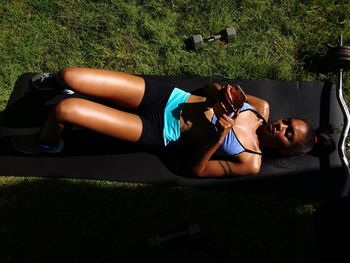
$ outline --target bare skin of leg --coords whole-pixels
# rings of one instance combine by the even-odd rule
[[[42,143],[52,144],[58,141],[64,128],[69,124],[77,125],[106,135],[132,142],[136,142],[140,137],[142,130],[142,121],[138,115],[108,107],[104,105],[82,99],[74,98],[69,98],[60,102],[50,114],[39,135],[39,141]],[[145,88],[145,84],[143,78],[123,73],[97,69],[69,68],[61,71],[59,77],[62,84],[79,93],[104,99],[124,108],[129,109],[133,109],[137,108],[142,100]]]
[[[134,109],[138,107],[143,97],[145,89],[145,83],[143,78],[125,73],[106,70],[102,69],[80,68],[67,68],[60,71],[56,76],[58,81],[65,86],[79,93],[98,98],[100,98],[113,103],[118,106],[130,109]]]

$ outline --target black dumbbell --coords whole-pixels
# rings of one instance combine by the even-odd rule
[[[193,35],[190,39],[191,44],[192,48],[193,49],[197,51],[201,49],[203,46],[204,42],[212,42],[218,40],[222,40],[226,42],[227,43],[233,40],[236,36],[236,30],[233,28],[226,28],[220,32],[220,34],[208,36],[203,38],[200,34],[196,35]]]
[[[324,64],[328,70],[332,71],[341,69],[345,70],[349,70],[350,68],[350,46],[337,46],[333,47],[329,46],[329,48],[326,53],[324,57]]]
[[[194,224],[186,227],[187,228],[183,230],[178,232],[169,234],[164,236],[160,236],[157,234],[154,235],[148,239],[148,243],[150,247],[155,247],[160,246],[160,245],[169,241],[174,240],[178,238],[185,237],[190,237],[195,235],[199,233],[200,232],[200,228],[198,224]]]

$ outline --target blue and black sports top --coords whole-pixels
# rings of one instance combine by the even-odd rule
[[[172,142],[176,142],[180,137],[180,118],[182,111],[183,107],[191,94],[180,89],[175,87],[170,96],[166,105],[164,112],[164,120],[163,137],[165,146]],[[233,129],[231,129],[225,138],[222,144],[220,145],[215,154],[222,156],[230,156],[239,154],[243,152],[247,152],[255,154],[261,155],[261,153],[247,149],[242,145],[234,133]],[[249,110],[255,113],[259,119],[261,119],[266,123],[263,117],[248,103],[244,103],[241,109],[240,108],[240,113]],[[214,125],[217,130],[216,125],[217,118],[214,113],[211,121]],[[235,116],[233,112],[230,116],[231,117]]]
[[[180,117],[184,106],[191,94],[176,87],[175,87],[172,92],[169,98],[164,111],[164,122],[163,133],[164,145],[167,146],[170,142],[174,142],[178,140],[181,134],[180,129]]]
[[[243,152],[246,152],[255,154],[262,155],[262,153],[247,149],[241,144],[235,133],[233,129],[230,129],[229,133],[225,137],[223,142],[219,147],[215,153],[216,155],[223,156],[228,156],[237,155]],[[245,102],[240,110],[240,113],[249,110],[255,113],[259,119],[261,119],[266,123],[265,119],[249,104]],[[214,113],[212,120],[210,121],[215,125],[217,121],[217,118]],[[233,113],[228,116],[233,118],[234,114],[235,113]],[[215,128],[217,129],[216,125]]]

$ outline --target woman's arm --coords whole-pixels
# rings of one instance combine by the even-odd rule
[[[254,107],[258,112],[261,116],[263,116],[266,121],[268,121],[270,111],[270,107],[268,102],[265,100],[251,95],[247,95],[248,103]],[[218,98],[218,94],[221,89],[225,87],[219,83],[211,83],[204,87],[203,94],[206,98],[207,96],[208,103],[209,105],[213,105],[217,102]]]
[[[269,103],[266,100],[250,95],[247,94],[247,99],[248,103],[254,107],[264,118],[267,121],[269,117],[270,109]],[[218,99],[218,94],[221,89],[225,87],[219,83],[209,83],[204,89],[204,95],[214,104]]]
[[[207,85],[203,88],[203,97],[204,95],[207,99],[208,104],[211,105],[215,104],[218,100],[218,93],[223,87],[221,84],[217,83],[211,83]]]
[[[234,121],[226,115],[223,115],[218,121],[219,128],[219,132],[206,144],[195,154],[194,160],[192,166],[192,172],[195,176],[200,177],[219,177],[227,175],[242,176],[255,175],[259,172],[261,163],[261,158],[247,153],[242,153],[242,155],[239,162],[228,161],[218,160],[209,160],[216,151],[232,127]]]
[[[249,104],[253,106],[262,117],[267,121],[268,121],[270,110],[270,108],[269,103],[265,100],[251,95],[247,95],[248,101]]]
[[[209,160],[206,169],[200,173],[193,173],[197,177],[212,177],[235,176],[254,176],[258,174],[260,170],[261,161],[256,158],[250,157],[246,161],[234,162],[230,161],[218,160]],[[246,155],[249,153],[241,153]]]

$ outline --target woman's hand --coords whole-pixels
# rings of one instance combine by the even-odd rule
[[[226,100],[226,96],[232,100],[232,98],[229,92],[228,86],[224,86],[220,85],[221,88],[216,90],[215,99],[215,100],[212,107],[213,107],[214,113],[217,117],[218,119],[224,114],[229,115],[231,112],[232,114],[232,105],[230,105],[230,102],[227,98]],[[218,85],[220,84],[214,83]]]
[[[207,99],[208,106],[212,107],[218,100],[218,94],[220,90],[224,87],[222,84],[218,83],[211,83],[207,85],[206,85],[204,89],[205,95]]]
[[[219,177],[231,175],[236,176],[242,176],[255,175],[259,172],[261,165],[261,156],[250,154],[244,154],[237,160],[225,160],[211,159],[235,123],[235,120],[224,114],[217,120],[216,126],[217,124],[218,130],[217,135],[213,137],[196,152],[191,163],[190,167],[191,171],[195,176],[200,177]]]
[[[218,90],[217,99],[218,101],[213,105],[213,109],[216,116],[220,117],[223,113],[227,115],[231,115],[231,113],[237,113],[239,110],[247,100],[247,96],[246,95],[240,87],[239,85],[231,86],[233,85],[228,84],[219,91]]]
[[[232,128],[235,122],[234,120],[225,114],[222,114],[220,118],[219,117],[216,123],[217,129],[218,127],[219,139],[220,143],[222,143],[224,139]]]

